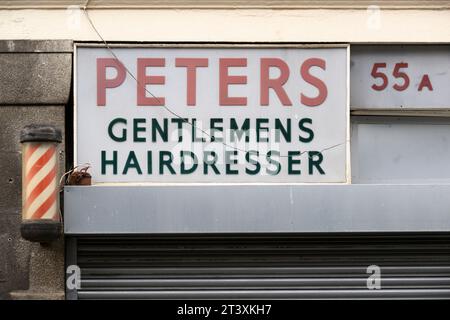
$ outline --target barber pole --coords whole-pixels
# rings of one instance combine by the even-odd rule
[[[58,158],[58,145],[62,139],[61,131],[47,125],[31,125],[24,128],[21,135],[22,151],[22,197],[23,201],[21,233],[24,238],[31,241],[44,242],[48,242],[57,238],[61,232],[61,221],[59,211]]]
[[[57,183],[56,176],[57,167],[56,144],[29,143],[24,148],[24,182],[25,186],[24,191],[24,204],[23,217],[25,220],[32,219],[49,219],[58,220],[57,207]]]

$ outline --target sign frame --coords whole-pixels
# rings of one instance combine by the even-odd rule
[[[74,42],[73,47],[73,114],[73,168],[84,164],[78,163],[77,150],[78,144],[77,123],[78,119],[77,112],[77,60],[78,48],[103,48],[107,50],[112,50],[115,48],[198,48],[202,49],[215,48],[221,48],[225,49],[234,48],[270,49],[283,48],[308,49],[339,48],[346,48],[346,82],[345,80],[346,96],[345,115],[346,119],[345,152],[345,181],[341,182],[101,182],[95,183],[92,185],[111,186],[170,186],[183,185],[187,186],[200,185],[304,185],[347,185],[351,183],[350,128],[351,123],[350,118],[350,43],[339,44],[327,43],[308,44],[302,43],[284,43],[280,44],[274,43],[213,43],[209,42],[199,43],[112,43]]]

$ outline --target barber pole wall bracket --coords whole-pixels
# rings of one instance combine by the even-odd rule
[[[24,127],[21,133],[20,140],[22,144],[22,215],[21,234],[23,238],[30,241],[43,243],[50,242],[57,239],[62,234],[62,225],[59,206],[59,188],[58,179],[59,175],[58,154],[58,145],[62,140],[62,135],[60,130],[50,125],[30,125]]]

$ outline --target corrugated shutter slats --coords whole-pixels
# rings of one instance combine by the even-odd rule
[[[79,238],[77,242],[77,262],[82,271],[82,283],[78,295],[78,299],[103,299],[204,298],[389,298],[450,298],[450,235],[423,235],[343,235],[323,236],[319,235],[225,236],[141,237]],[[367,267],[373,264],[381,267],[381,290],[367,290]]]

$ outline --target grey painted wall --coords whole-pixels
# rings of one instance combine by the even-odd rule
[[[20,130],[26,125],[34,123],[43,123],[52,124],[64,130],[65,125],[65,110],[69,100],[71,81],[72,59],[72,41],[25,41],[0,41],[0,258],[0,299],[11,298],[10,292],[20,290],[28,290],[11,296],[15,298],[25,297],[29,298],[38,297],[40,292],[50,299],[53,292],[62,292],[64,272],[64,262],[63,258],[64,248],[62,240],[46,247],[23,240],[20,235],[21,209],[21,146],[19,142]],[[60,152],[60,163],[63,171],[65,167],[65,143],[62,142]],[[29,294],[32,288],[34,296]]]
[[[450,180],[450,117],[445,118],[433,117],[390,117],[363,116],[359,117],[352,117],[351,136],[351,151],[352,183],[356,184],[448,184]]]

